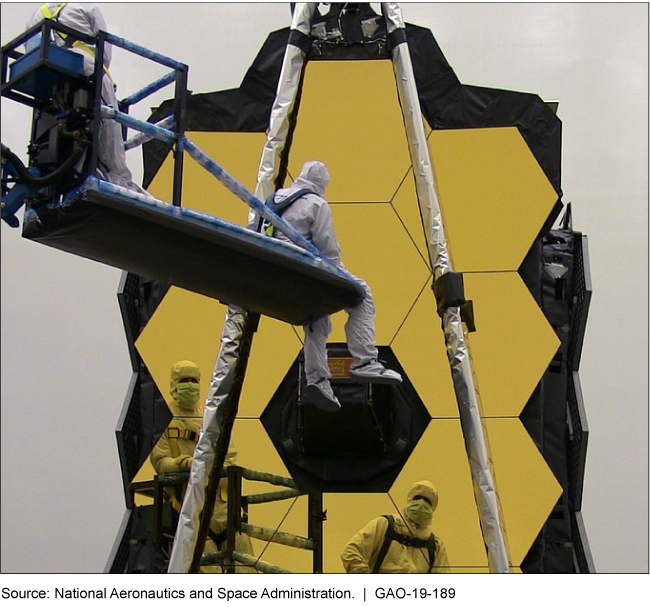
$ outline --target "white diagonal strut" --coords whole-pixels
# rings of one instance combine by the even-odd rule
[[[220,350],[217,356],[205,405],[202,429],[195,451],[187,489],[183,502],[168,568],[168,573],[183,573],[189,571],[197,539],[200,515],[205,504],[206,488],[214,460],[214,446],[221,432],[224,409],[230,393],[248,311],[229,305],[223,325]],[[255,196],[263,201],[274,189],[274,180],[278,173],[281,154],[286,144],[291,114],[297,94],[306,54],[293,44],[287,44],[269,127],[260,165]],[[318,3],[297,3],[294,8],[291,29],[309,35],[311,18]],[[255,219],[249,215],[249,226]]]
[[[509,565],[504,533],[500,517],[498,499],[490,463],[486,440],[483,430],[478,399],[474,383],[471,362],[461,322],[460,307],[450,307],[444,310],[442,323],[465,443],[473,480],[474,490],[483,536],[486,546],[490,573],[509,573]],[[396,3],[382,3],[382,10],[386,21],[389,37],[393,40],[392,57],[399,98],[405,124],[410,155],[413,168],[419,205],[425,230],[434,280],[452,270],[436,188],[425,135],[419,99],[400,6]]]

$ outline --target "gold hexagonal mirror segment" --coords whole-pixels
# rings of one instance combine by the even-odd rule
[[[289,171],[297,176],[304,161],[314,159],[323,161],[329,167],[331,182],[326,193],[328,200],[335,202],[389,202],[411,165],[401,110],[399,104],[391,60],[341,61],[309,61],[305,70],[300,106],[290,154]]]
[[[508,270],[517,270],[529,249],[557,202],[558,196],[516,127],[433,130],[427,140],[454,270],[458,272]]]
[[[473,306],[476,331],[467,335],[467,342],[471,352],[477,387],[481,399],[482,415],[488,417],[511,416],[517,417],[521,413],[537,384],[541,379],[560,344],[559,340],[517,272],[498,272],[494,273],[464,273],[465,292],[466,298],[473,301]]]

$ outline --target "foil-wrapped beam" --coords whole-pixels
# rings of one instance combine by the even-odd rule
[[[490,573],[510,573],[504,531],[502,527],[497,494],[491,467],[487,444],[481,420],[479,402],[474,383],[471,362],[463,330],[459,307],[448,307],[443,312],[442,324],[465,444],[473,480],[474,490],[483,536],[486,547]],[[398,93],[404,119],[421,215],[426,234],[429,254],[434,280],[447,273],[453,271],[445,236],[442,214],[429,155],[417,89],[400,6],[395,3],[382,3],[382,12],[386,21]]]
[[[145,58],[166,66],[175,70],[186,70],[187,66],[179,61],[146,48],[138,44],[113,34],[109,33],[105,33],[105,41]]]
[[[111,106],[101,105],[101,117],[108,119],[112,119],[127,127],[132,128],[161,141],[168,143],[173,143],[177,138],[176,133],[160,126],[136,118],[127,114],[114,109]]]
[[[169,573],[187,572],[190,568],[197,539],[200,514],[205,504],[205,488],[214,459],[214,446],[221,432],[225,407],[232,384],[248,312],[235,306],[229,306],[222,331],[221,348],[217,357],[205,406],[202,431],[196,447],[189,481],[182,507],[168,568]],[[274,181],[278,171],[280,156],[286,143],[291,113],[296,99],[305,57],[304,51],[290,42],[286,48],[274,105],[272,109],[268,134],[259,169],[255,198],[264,200],[275,190]],[[297,3],[294,8],[290,34],[309,36],[311,19],[318,3]],[[249,226],[255,222],[256,213],[259,209],[252,206],[249,215]],[[253,565],[259,569],[259,563],[253,559]]]
[[[220,434],[224,416],[224,408],[230,392],[239,355],[247,312],[234,306],[229,306],[222,331],[221,344],[213,372],[204,410],[204,414],[201,432],[195,449],[186,492],[179,515],[179,519],[168,567],[168,573],[184,573],[188,571],[191,564],[199,528],[199,519],[205,504],[207,482],[211,471],[215,453],[214,446]]]
[[[292,41],[301,36],[309,36],[312,17],[319,3],[295,3],[290,31],[289,42],[286,47],[277,88],[275,100],[271,111],[267,139],[264,146],[258,172],[257,186],[255,192],[258,197],[264,200],[275,190],[275,179],[278,174],[281,156],[285,146],[290,127],[290,123],[306,57],[306,52]],[[254,213],[249,214],[249,222],[254,221]]]
[[[128,107],[146,98],[155,92],[161,89],[175,81],[177,76],[176,71],[172,71],[152,83],[120,101],[120,107]]]
[[[153,135],[139,132],[125,142],[125,151],[135,148],[149,141],[154,139]],[[173,115],[170,115],[158,122],[153,124],[157,127],[168,130],[174,130],[176,123]]]

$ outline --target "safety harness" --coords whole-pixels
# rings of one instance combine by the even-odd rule
[[[373,568],[372,573],[378,573],[393,540],[403,545],[418,548],[427,548],[429,557],[429,565],[428,572],[431,572],[435,560],[436,548],[436,541],[433,533],[426,539],[420,539],[403,535],[395,531],[394,522],[394,517],[390,515],[382,515],[388,522],[388,526],[383,543],[379,551],[377,559]]]
[[[178,443],[179,439],[185,439],[193,441],[195,444],[198,440],[198,433],[190,430],[180,428],[175,424],[174,420],[172,420],[166,430],[170,451],[173,458],[179,457],[180,453],[179,445]],[[180,512],[181,506],[181,502],[177,497],[174,490],[166,486],[163,491],[168,498],[172,501],[172,507],[178,512]]]
[[[178,444],[178,439],[185,439],[190,440],[196,443],[198,440],[198,433],[190,430],[180,428],[175,425],[173,420],[167,428],[167,435],[169,440],[169,444],[172,455],[175,458],[179,456],[180,452]]]
[[[266,200],[265,205],[279,216],[292,204],[301,197],[308,194],[312,194],[316,193],[309,189],[300,189],[284,198],[278,202],[275,201],[276,192],[273,192]],[[273,236],[276,228],[267,220],[261,217],[258,229],[258,231],[269,236]]]
[[[90,46],[80,40],[73,39],[63,32],[56,32],[56,35],[60,36],[64,41],[67,48],[73,46],[83,51],[95,59],[95,50]],[[47,4],[42,5],[40,8],[42,15],[47,19],[59,21],[58,17],[62,10],[68,3],[61,3],[52,12]],[[114,82],[106,65],[103,66],[104,71],[113,84]]]

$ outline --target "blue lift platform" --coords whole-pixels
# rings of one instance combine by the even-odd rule
[[[362,288],[353,277],[324,258],[319,251],[185,137],[183,119],[187,93],[187,66],[104,31],[92,38],[48,19],[23,33],[2,48],[2,96],[33,108],[32,134],[28,150],[30,160],[27,167],[8,147],[2,145],[2,219],[12,227],[19,227],[18,210],[24,206],[22,237],[80,256],[179,287],[295,325],[353,306],[365,296]],[[140,131],[138,144],[155,137],[174,146],[174,178],[172,203],[140,195],[99,178],[96,146],[91,144],[99,131],[99,118],[116,120],[124,126]],[[187,153],[260,215],[268,219],[291,240],[289,244],[246,228],[181,206],[183,154]],[[119,111],[101,104],[102,61],[104,44],[111,44],[172,69],[168,74],[121,102]],[[129,107],[162,88],[174,84],[174,113],[156,125],[129,117]],[[50,43],[55,30],[79,39],[96,48],[95,73],[86,78],[79,53]],[[28,51],[29,41],[41,37],[35,49]]]

